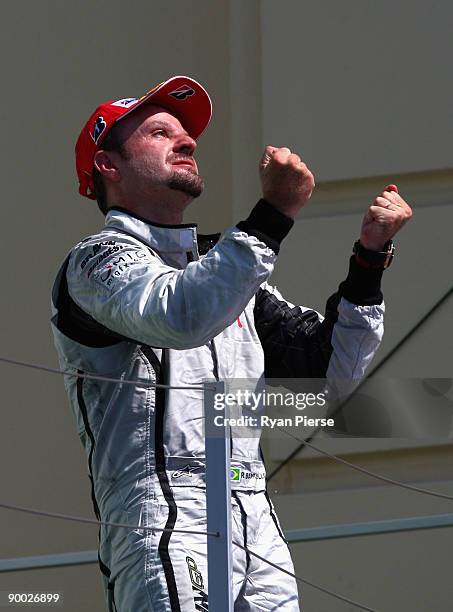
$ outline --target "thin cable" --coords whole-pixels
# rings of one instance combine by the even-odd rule
[[[248,553],[280,571],[292,577],[296,580],[312,587],[345,602],[368,612],[378,612],[376,609],[366,606],[321,586],[314,583],[306,579],[297,576],[289,571],[284,569],[265,558],[252,551],[248,548],[234,541],[231,542]]]
[[[278,467],[271,472],[267,479],[267,483],[283,468],[286,463],[299,453],[303,446],[307,446],[351,468],[375,478],[394,485],[421,493],[449,500],[453,500],[453,496],[448,495],[406,484],[375,473],[347,461],[317,447],[310,442],[321,428],[319,427],[306,439],[302,440],[284,429],[276,427],[289,436],[301,443]],[[0,357],[0,362],[21,366],[62,375],[70,375],[79,378],[86,378],[110,382],[167,388],[172,389],[190,389],[203,390],[203,387],[176,387],[144,381],[125,380],[86,374],[80,374],[57,369],[21,361]],[[102,522],[97,521],[90,519],[83,519],[80,517],[71,517],[68,515],[61,515],[49,513],[41,513],[42,516],[54,516],[57,518],[62,518],[67,517],[67,520],[79,520],[82,522],[91,522],[98,525],[102,524],[123,527],[129,527],[133,529],[140,529],[160,531],[166,531],[161,529],[129,526],[127,524]],[[16,506],[0,503],[0,507],[15,509],[25,512],[39,514],[39,511],[34,511]],[[348,399],[356,392],[364,382],[363,380]],[[382,365],[382,361],[373,371],[372,374]],[[347,400],[337,408],[336,413],[338,411]],[[453,292],[452,288],[449,293]],[[207,535],[215,535],[211,533]]]
[[[138,380],[119,379],[101,376],[92,374],[72,372],[32,363],[0,357],[0,362],[15,365],[61,375],[70,376],[77,378],[84,378],[94,380],[132,385],[139,385],[145,387],[173,389],[178,389],[203,390],[204,386],[173,386],[146,381]]]
[[[453,293],[453,287],[451,287],[425,314],[400,340],[375,367],[369,375],[368,378],[375,374],[401,347],[432,315]]]
[[[371,371],[359,384],[351,394],[344,401],[340,403],[330,416],[332,419],[359,390],[366,381],[374,375],[426,321],[453,293],[453,285],[428,311],[400,340],[387,354]],[[306,440],[299,440],[302,443],[288,455],[267,477],[267,483],[288,463],[303,450],[303,448],[311,442],[322,428],[319,425]]]
[[[311,442],[304,440],[304,444],[318,452],[357,471],[376,479],[397,486],[420,493],[453,501],[453,496],[426,489],[412,485],[407,484],[376,473],[348,461],[316,446]],[[297,436],[277,426],[277,428],[296,440],[301,441]]]
[[[12,510],[39,516],[87,524],[108,526],[133,530],[168,532],[202,535],[216,537],[220,537],[219,532],[212,532],[198,531],[139,526],[122,523],[102,521],[76,516],[59,513],[42,511],[17,505],[2,503],[0,501],[0,507],[6,509]],[[369,612],[377,612],[376,610],[369,608],[331,591],[302,578],[298,577],[287,570],[276,565],[238,543],[233,541],[234,544],[252,555],[267,563],[276,569],[293,577],[297,580],[311,586],[328,594]]]
[[[60,513],[41,511],[32,508],[0,502],[0,508],[32,514],[33,515],[47,517],[76,522],[85,523],[101,526],[109,526],[135,530],[166,532],[173,532],[212,536],[213,537],[220,537],[219,532],[192,531],[192,530],[173,529],[152,527],[113,522],[104,521],[100,521],[83,517],[64,514]]]

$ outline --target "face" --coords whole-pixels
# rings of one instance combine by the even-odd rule
[[[202,192],[204,185],[202,178],[198,174],[198,169],[193,155],[197,144],[187,133],[178,119],[163,108],[155,105],[145,105],[121,121],[123,141],[123,153],[117,161],[121,176],[122,186],[126,191],[131,189],[138,190],[142,193],[156,193],[156,190],[169,189],[182,193],[191,198],[198,197]]]

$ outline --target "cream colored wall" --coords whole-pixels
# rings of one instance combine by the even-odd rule
[[[399,341],[451,287],[453,201],[452,116],[450,105],[453,89],[448,60],[453,50],[450,35],[453,13],[450,5],[443,2],[342,2],[304,3],[286,0],[278,3],[265,0],[261,3],[262,40],[263,142],[292,148],[299,152],[315,173],[318,188],[283,245],[273,280],[289,300],[323,310],[325,301],[345,275],[353,241],[358,237],[362,215],[377,193],[392,181],[414,207],[414,218],[396,239],[397,253],[391,268],[384,273],[383,288],[387,307],[385,337],[373,366],[386,356]],[[298,574],[379,610],[422,611],[433,609],[445,612],[451,608],[449,531],[444,529],[291,545]],[[284,527],[293,529],[330,524],[359,522],[451,512],[451,503],[385,485],[342,466],[307,449],[269,484]],[[331,440],[319,435],[314,443],[369,469],[396,479],[451,494],[453,490],[451,471],[451,445],[445,440],[349,439]],[[385,381],[392,377],[452,378],[452,298],[448,299],[378,372]],[[302,600],[307,611],[340,612],[353,608],[302,585]],[[274,438],[265,445],[269,472],[296,446],[295,440]]]
[[[439,529],[386,534],[292,544],[291,548],[298,575],[381,612],[425,612],[429,610],[448,612],[451,608],[452,585],[450,580],[452,527]],[[443,514],[451,512],[451,502],[422,497],[413,492],[397,490],[388,486],[368,486],[364,479],[361,489],[334,489],[323,493],[303,493],[292,496],[276,496],[276,509],[287,525],[293,529],[323,525],[400,518],[417,515]],[[305,585],[298,585],[304,612],[349,612],[357,608],[334,599]],[[453,495],[453,482],[448,485],[426,481],[419,484]]]
[[[401,0],[364,1],[359,0],[312,2],[262,0],[263,97],[264,135],[270,140],[299,146],[314,169],[320,181],[380,175],[390,172],[413,172],[451,167],[453,127],[451,103],[453,84],[449,68],[452,46],[450,33],[453,23],[453,7],[445,1]]]

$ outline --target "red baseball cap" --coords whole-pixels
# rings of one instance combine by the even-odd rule
[[[129,114],[142,105],[151,102],[167,109],[176,116],[192,138],[197,139],[203,132],[209,123],[212,113],[212,103],[206,90],[195,80],[186,76],[173,76],[152,89],[140,98],[126,98],[101,104],[91,116],[83,128],[79,136],[75,147],[77,172],[79,183],[79,194],[92,199],[96,199],[92,175],[95,154],[109,131],[115,123]]]

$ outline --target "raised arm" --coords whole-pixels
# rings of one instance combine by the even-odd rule
[[[271,196],[272,202],[260,200],[246,220],[227,230],[218,244],[201,260],[189,263],[184,269],[176,269],[166,264],[160,257],[135,238],[119,234],[107,228],[99,235],[79,244],[71,257],[67,272],[67,283],[70,297],[79,308],[99,324],[123,337],[155,346],[163,346],[176,349],[185,349],[203,345],[232,323],[238,316],[272,272],[281,241],[292,227],[292,218],[310,197],[314,186],[313,177],[305,165],[287,149],[267,147],[260,163],[264,197]]]
[[[328,299],[324,317],[315,311],[286,301],[277,290],[266,283],[261,287],[256,297],[255,312],[255,323],[265,354],[265,373],[268,378],[328,378],[342,380],[357,380],[363,376],[382,339],[384,306],[380,284],[383,271],[390,263],[394,253],[391,239],[410,218],[412,214],[410,207],[399,195],[395,186],[390,184],[374,201],[364,216],[360,238],[354,247],[355,254],[351,257],[347,279],[340,284],[337,292]]]

